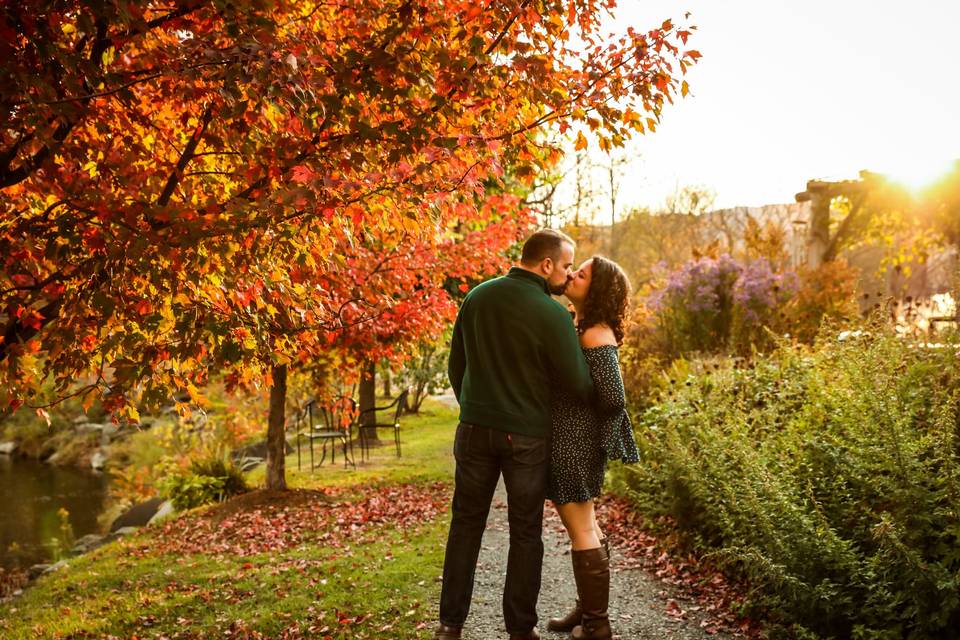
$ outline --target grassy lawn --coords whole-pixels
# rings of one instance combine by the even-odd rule
[[[120,638],[260,638],[427,638],[434,619],[447,521],[446,515],[414,525],[399,526],[389,521],[372,525],[359,536],[339,536],[336,521],[329,529],[312,531],[295,545],[273,552],[247,555],[226,553],[180,553],[156,550],[177,527],[151,527],[134,536],[70,561],[70,568],[39,580],[18,600],[0,606],[0,638]],[[374,450],[372,460],[353,470],[340,465],[297,471],[295,453],[287,459],[289,484],[301,498],[314,488],[337,487],[341,492],[329,506],[312,500],[311,509],[348,510],[343,496],[358,498],[374,494],[378,486],[451,480],[453,467],[452,450],[456,411],[428,401],[419,415],[402,418],[403,458],[396,458],[390,445]],[[195,517],[217,513],[203,510],[187,514],[176,522],[187,529]],[[300,508],[292,502],[275,505],[286,513]],[[262,480],[262,469],[250,474],[254,483]]]
[[[401,421],[402,456],[397,459],[390,431],[381,430],[380,436],[384,446],[372,448],[369,461],[361,463],[359,443],[355,443],[354,451],[358,466],[344,468],[342,452],[338,450],[336,464],[331,464],[329,455],[324,465],[311,470],[307,442],[301,442],[301,462],[299,471],[296,450],[286,457],[287,480],[289,488],[353,487],[414,482],[452,481],[454,466],[452,448],[458,412],[428,397],[418,415],[402,416]],[[263,485],[264,469],[261,465],[247,475],[252,485]],[[319,447],[314,444],[315,462],[320,460]]]

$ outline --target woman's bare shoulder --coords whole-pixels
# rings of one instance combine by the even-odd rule
[[[616,337],[612,329],[608,326],[604,324],[599,324],[587,328],[580,336],[580,343],[582,347],[587,348],[609,345],[617,345]]]

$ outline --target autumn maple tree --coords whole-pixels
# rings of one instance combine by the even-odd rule
[[[559,150],[545,143],[547,127],[571,134],[591,131],[604,149],[655,126],[664,105],[688,89],[680,77],[700,53],[682,48],[691,32],[668,21],[651,30],[605,35],[600,22],[616,6],[612,0],[258,2],[25,0],[0,7],[0,280],[0,404],[13,410],[25,403],[42,412],[41,387],[52,382],[55,400],[74,394],[100,399],[116,416],[136,421],[138,404],[154,405],[179,388],[194,394],[214,371],[238,385],[273,384],[269,486],[282,486],[283,378],[287,367],[333,348],[348,347],[390,357],[390,345],[436,329],[454,311],[440,284],[451,275],[465,282],[502,266],[502,254],[527,221],[521,201],[498,188],[505,171],[525,182],[558,158]]]

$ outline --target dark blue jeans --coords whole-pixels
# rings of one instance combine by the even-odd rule
[[[462,627],[470,609],[476,566],[482,538],[496,485],[502,472],[508,497],[509,547],[506,578],[503,594],[503,614],[508,633],[527,633],[537,625],[536,605],[540,590],[543,553],[542,524],[548,469],[548,445],[547,440],[460,422],[457,429],[454,445],[456,464],[452,517],[446,549],[440,607],[440,620],[444,625]]]

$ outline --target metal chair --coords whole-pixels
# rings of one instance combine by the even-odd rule
[[[355,458],[353,452],[353,436],[352,429],[354,424],[355,402],[350,397],[338,397],[331,402],[319,403],[312,398],[297,415],[297,449],[298,471],[301,467],[301,439],[306,438],[309,444],[311,470],[323,464],[327,456],[327,447],[330,446],[331,463],[335,465],[336,451],[339,442],[343,449],[344,467],[351,465],[356,468]],[[320,463],[315,463],[313,440],[320,440],[322,444]]]
[[[393,430],[395,448],[397,457],[401,457],[400,418],[402,411],[406,408],[409,389],[405,389],[390,403],[384,406],[370,408],[361,412],[356,422],[359,433],[362,460],[369,459],[370,444],[367,437],[371,429],[375,435],[378,429],[389,429]],[[376,411],[387,411],[393,409],[393,422],[376,423]],[[368,424],[364,422],[364,417],[372,414],[374,419]]]

